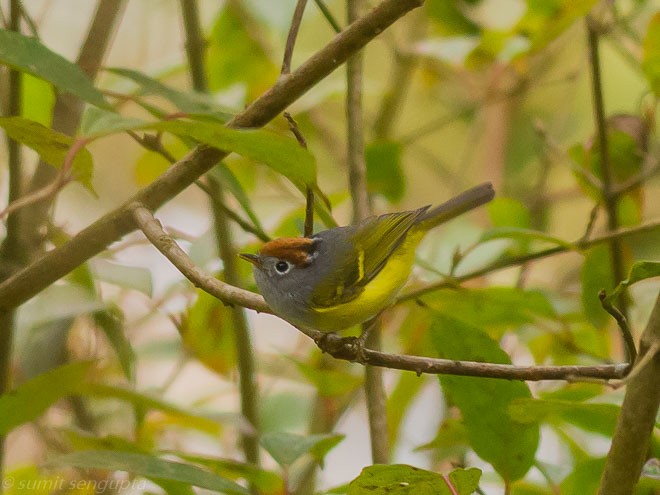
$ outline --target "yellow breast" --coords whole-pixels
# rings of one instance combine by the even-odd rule
[[[327,308],[315,309],[314,327],[319,330],[329,332],[341,330],[366,321],[375,316],[392,303],[396,296],[407,280],[414,262],[416,248],[424,235],[424,231],[415,230],[409,233],[404,241],[392,254],[383,268],[365,287],[358,297],[348,302]]]

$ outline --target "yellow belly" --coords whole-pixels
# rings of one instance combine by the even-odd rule
[[[375,316],[393,302],[396,296],[407,280],[413,265],[416,248],[423,236],[424,232],[415,231],[408,234],[406,239],[398,249],[392,254],[383,268],[365,287],[362,293],[356,298],[346,303],[331,307],[315,310],[314,327],[319,330],[328,332],[337,331],[362,323]]]

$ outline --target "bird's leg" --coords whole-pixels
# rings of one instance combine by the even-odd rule
[[[354,344],[356,352],[356,361],[363,364],[367,362],[367,359],[364,351],[365,351],[367,341],[372,332],[377,326],[380,313],[369,320],[362,324],[362,331],[360,335],[355,339]]]

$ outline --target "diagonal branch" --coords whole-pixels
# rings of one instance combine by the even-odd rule
[[[76,235],[66,244],[51,251],[0,285],[0,310],[12,308],[23,303],[136,228],[130,205],[137,202],[154,211],[181,192],[229,153],[206,146],[198,146],[171,167],[157,179],[122,205],[99,219]],[[424,0],[385,0],[367,14],[355,21],[291,74],[281,77],[276,84],[228,123],[231,128],[250,128],[261,127],[278,115],[288,106],[346,61],[348,57],[363,47],[403,15],[422,4]]]

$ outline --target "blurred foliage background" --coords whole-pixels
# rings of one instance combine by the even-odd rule
[[[626,361],[617,324],[601,307],[598,291],[612,291],[639,261],[646,271],[618,302],[638,340],[658,293],[660,250],[657,118],[660,89],[660,6],[657,1],[428,0],[365,47],[362,85],[367,186],[373,211],[380,213],[437,204],[475,184],[492,180],[498,197],[487,207],[432,231],[418,251],[418,262],[400,303],[383,315],[383,347],[387,352],[515,364],[608,364]],[[256,493],[304,493],[344,486],[371,465],[361,366],[327,358],[301,333],[275,317],[246,312],[255,370],[257,419],[242,417],[246,390],[239,385],[235,311],[196,289],[138,233],[132,233],[20,307],[13,323],[13,352],[1,356],[16,393],[0,395],[0,433],[6,434],[3,487],[6,493],[100,492],[119,489],[110,480],[129,480],[133,492],[191,493],[192,486],[238,494],[249,484]],[[24,144],[19,176],[27,183],[41,156],[54,181],[74,141],[65,134],[87,138],[72,165],[73,181],[51,194],[40,222],[23,225],[40,239],[18,260],[8,257],[9,219],[1,224],[3,276],[39,258],[155,180],[204,136],[201,128],[219,126],[277,82],[295,2],[291,0],[198,1],[205,90],[192,82],[184,15],[194,2],[165,0],[119,2],[112,36],[92,88],[69,74],[95,15],[95,2],[70,0],[2,2],[1,78],[4,115],[20,117],[0,122],[8,136]],[[393,472],[367,472],[385,487],[388,476],[432,485],[445,482],[434,473],[453,473],[457,492],[534,494],[595,493],[625,388],[614,390],[601,382],[512,382],[489,379],[425,375],[389,370],[385,372],[390,460],[430,471],[418,479],[403,465]],[[209,202],[209,187],[191,186],[166,204],[156,215],[199,267],[228,279],[217,251],[218,211],[229,211],[234,250],[254,251],[267,237],[302,234],[306,196],[296,187],[313,180],[328,199],[339,225],[352,221],[346,158],[346,71],[341,67],[288,108],[306,139],[311,156],[299,150],[284,118],[275,118],[257,144],[237,138],[237,150],[207,175],[223,191]],[[329,17],[309,1],[294,50],[292,71],[335,36]],[[589,36],[599,46],[600,78],[610,174],[603,174]],[[87,103],[79,123],[56,134],[56,95],[65,90]],[[658,428],[636,493],[658,493]],[[584,248],[576,243],[622,228],[638,230],[617,240],[618,256],[607,242]],[[231,282],[255,291],[248,265],[239,261]],[[559,246],[564,251],[496,270],[500,263]],[[345,1],[326,0],[333,21],[345,27]],[[32,44],[9,35],[16,4],[24,10],[19,29]],[[11,166],[0,167],[3,208],[9,203]],[[19,98],[11,90],[10,67],[21,73]],[[362,476],[350,485],[349,494],[370,491]],[[261,439],[258,453],[245,453],[246,438]],[[603,188],[618,194],[603,202]],[[178,118],[193,125],[167,123]],[[1,160],[11,162],[9,147]],[[315,231],[326,227],[318,217]]]

